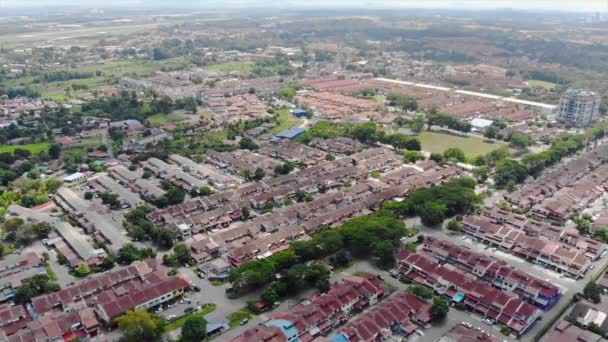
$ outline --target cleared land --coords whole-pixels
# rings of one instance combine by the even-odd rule
[[[253,69],[254,63],[250,62],[225,62],[227,63],[223,63],[211,65],[206,68],[210,71],[232,71],[245,72],[249,72]]]
[[[485,154],[502,147],[507,146],[507,143],[490,143],[486,142],[482,139],[474,137],[464,137],[445,133],[425,131],[418,135],[421,143],[423,151],[434,153],[443,153],[446,149],[454,147],[462,150],[467,156],[472,157]]]
[[[76,68],[57,70],[58,71],[66,71],[96,74],[97,71],[101,75],[88,78],[62,81],[44,82],[39,80],[41,76],[37,75],[18,78],[2,83],[7,88],[13,88],[30,87],[34,90],[40,92],[42,97],[58,101],[62,101],[71,98],[85,95],[97,89],[98,90],[116,84],[119,79],[123,77],[142,77],[149,76],[163,68],[176,68],[188,66],[189,62],[183,59],[175,58],[160,61],[140,60],[120,61],[80,66]],[[86,89],[76,91],[71,89],[73,85],[84,86]],[[71,90],[66,92],[66,88]]]
[[[38,154],[49,149],[51,144],[48,142],[42,142],[44,143],[40,143],[21,145],[8,145],[0,146],[0,152],[5,153],[13,153],[17,148],[27,150],[31,152],[33,154]]]
[[[293,127],[299,124],[300,121],[294,116],[290,113],[288,109],[283,109],[275,111],[278,116],[278,125],[272,129],[271,133],[276,134]]]
[[[178,114],[157,114],[148,118],[147,120],[149,124],[156,127],[169,124],[174,124],[179,123],[185,120],[186,119],[185,117]]]
[[[538,80],[530,80],[528,81],[527,81],[529,86],[532,87],[540,87],[550,90],[554,89],[556,86],[556,84],[550,82]]]

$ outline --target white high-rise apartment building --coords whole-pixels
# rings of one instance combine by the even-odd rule
[[[560,102],[559,107],[559,121],[577,127],[586,127],[591,125],[599,118],[600,96],[594,92],[584,91],[576,89],[570,89],[565,93]]]

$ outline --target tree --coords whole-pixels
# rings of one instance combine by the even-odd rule
[[[495,183],[498,188],[505,188],[509,184],[517,184],[523,182],[527,177],[527,171],[526,167],[519,162],[515,160],[510,159],[506,159],[497,163],[494,178]]]
[[[424,299],[429,299],[433,297],[433,292],[426,287],[421,285],[415,285],[408,288],[408,291],[416,296],[421,298]]]
[[[321,293],[326,293],[329,289],[331,285],[331,284],[328,278],[320,278],[315,284],[315,288]]]
[[[244,138],[240,140],[239,144],[239,148],[254,151],[252,150],[257,150],[259,147],[252,139],[248,138]]]
[[[164,229],[163,228],[155,230],[155,233],[153,237],[153,238],[158,246],[167,249],[171,248],[173,245],[175,240],[175,236],[174,232],[168,229]]]
[[[214,191],[208,186],[202,186],[199,190],[200,195],[203,196],[208,196],[214,193]]]
[[[591,281],[584,287],[583,291],[583,295],[588,299],[596,304],[601,302],[601,298],[602,290],[600,286],[598,285],[593,281]]]
[[[26,285],[22,285],[22,286],[18,288],[15,292],[14,298],[14,302],[17,304],[23,304],[29,302],[31,298],[35,297],[38,293],[36,289],[34,287]]]
[[[286,163],[278,165],[275,166],[274,170],[275,174],[279,175],[283,175],[288,174],[295,168],[295,165],[294,164],[290,162],[286,162]]]
[[[391,94],[387,98],[391,106],[399,107],[404,111],[418,110],[418,104],[416,98],[410,96],[406,96],[397,94]]]
[[[447,216],[448,209],[446,205],[438,200],[434,202],[428,202],[423,204],[418,207],[417,212],[421,219],[422,223],[428,226],[435,226],[443,222]]]
[[[445,150],[443,154],[444,158],[450,161],[455,162],[463,162],[466,160],[464,152],[460,149],[458,148],[449,148]]]
[[[509,142],[510,142],[510,146],[517,149],[517,150],[522,151],[526,150],[528,147],[532,145],[533,141],[532,137],[528,134],[518,132],[514,132],[513,134],[512,132]]]
[[[499,132],[498,128],[493,125],[490,125],[492,126],[487,127],[484,133],[484,137],[488,138],[489,139],[495,139],[497,136]]]
[[[85,200],[92,200],[94,196],[94,193],[90,191],[86,191],[84,195]]]
[[[6,220],[3,226],[4,226],[4,231],[7,233],[15,233],[18,229],[24,225],[24,223],[23,219],[19,218],[13,218]]]
[[[181,342],[198,342],[202,341],[206,339],[207,327],[207,321],[201,316],[197,316],[193,315],[187,319],[182,327],[181,332]]]
[[[60,252],[57,252],[57,262],[61,265],[66,265],[68,261],[64,254]]]
[[[108,192],[103,192],[100,196],[102,203],[112,209],[118,209],[122,206],[118,198],[119,196],[116,194]]]
[[[441,297],[437,296],[436,295],[433,299],[433,304],[430,309],[430,314],[433,320],[433,321],[438,322],[443,320],[447,315],[449,311],[449,306],[447,301]]]
[[[370,246],[372,251],[372,256],[376,257],[380,266],[386,269],[394,266],[395,260],[395,249],[393,245],[388,241],[379,241],[374,243]]]
[[[58,159],[61,153],[61,146],[57,144],[53,144],[49,149],[48,154],[52,159]]]
[[[160,48],[154,48],[153,53],[153,59],[159,61],[157,60],[161,60],[166,59],[170,57],[169,53],[165,50]]]
[[[189,247],[184,243],[178,243],[173,246],[173,253],[175,256],[177,261],[178,261],[183,264],[187,264],[191,262],[192,258]]]
[[[185,193],[181,188],[173,187],[169,189],[165,195],[163,195],[166,199],[168,204],[171,205],[178,204],[183,202],[185,198]]]
[[[91,270],[86,262],[82,261],[79,265],[75,270],[75,273],[79,276],[84,276],[88,275],[91,271]]]
[[[32,229],[39,239],[42,239],[48,237],[53,228],[52,227],[48,222],[40,222],[32,225]]]
[[[246,207],[243,207],[241,211],[242,213],[242,215],[244,219],[248,219],[250,216],[250,208]]]
[[[277,302],[281,300],[281,298],[277,293],[274,288],[271,287],[264,291],[261,297],[262,299],[263,300],[271,304]]]
[[[454,219],[454,220],[449,221],[447,227],[448,230],[457,232],[461,230],[462,228],[462,223],[459,221]]]
[[[32,179],[39,179],[40,177],[40,171],[37,170],[37,169],[33,169],[27,173],[27,178]]]
[[[490,171],[488,167],[486,166],[479,166],[473,170],[473,174],[477,180],[481,183],[485,182],[488,178]]]
[[[146,309],[137,309],[135,310],[131,310],[122,316],[119,317],[115,320],[122,334],[121,341],[128,342],[159,341],[163,331],[164,323],[160,317],[149,313]]]
[[[280,92],[280,96],[284,99],[290,101],[294,98],[297,93],[297,89],[295,87],[289,86],[285,86],[287,87],[283,87]]]
[[[422,132],[422,131],[424,128],[425,124],[424,117],[420,116],[416,116],[410,123],[410,128],[413,132],[418,133]]]
[[[404,154],[404,162],[409,163],[414,163],[418,160],[420,160],[424,159],[423,154],[418,151],[405,151]]]
[[[256,168],[256,169],[252,178],[255,180],[260,180],[264,178],[266,174],[265,175],[265,171],[261,168]]]

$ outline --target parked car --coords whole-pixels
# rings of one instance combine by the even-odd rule
[[[174,313],[173,315],[169,315],[166,320],[168,322],[170,322],[176,319],[177,317]]]
[[[249,320],[246,318],[242,320],[241,319],[240,324],[241,326],[247,324]]]
[[[194,307],[186,307],[188,308],[184,309],[184,313],[190,313],[194,311]]]

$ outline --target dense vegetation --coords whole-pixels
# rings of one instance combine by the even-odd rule
[[[537,177],[546,168],[559,162],[564,158],[580,151],[594,142],[606,136],[606,132],[608,128],[608,123],[604,122],[599,122],[582,134],[563,134],[553,139],[550,148],[545,151],[524,156],[520,161],[509,159],[505,159],[498,161],[495,165],[496,168],[494,178],[497,187],[513,189],[514,185],[522,182],[529,176]]]
[[[443,185],[430,188],[421,189],[416,191],[410,195],[402,202],[391,202],[384,205],[384,208],[393,212],[401,216],[419,216],[424,224],[431,226],[439,224],[449,217],[470,212],[479,204],[481,200],[479,196],[475,194],[474,189],[476,182],[470,178],[460,178],[451,181]]]
[[[309,241],[294,241],[290,249],[265,259],[252,261],[245,263],[238,268],[232,270],[230,278],[236,291],[249,291],[260,287],[272,282],[276,273],[285,273],[294,266],[313,260],[318,260],[345,249],[355,256],[362,258],[372,257],[385,266],[394,263],[394,253],[400,238],[405,235],[406,231],[404,224],[390,211],[382,210],[373,214],[352,219],[348,221],[340,227],[332,229],[328,228],[320,231]],[[301,286],[290,287],[289,280],[294,278],[294,282],[307,281],[308,277],[293,274],[288,277],[287,290],[301,288]],[[324,273],[317,265],[312,270],[298,265],[297,273]],[[324,278],[319,275],[314,277],[316,281]]]
[[[399,133],[391,134],[387,134],[378,130],[376,124],[371,122],[362,124],[341,123],[322,121],[314,125],[297,139],[302,142],[308,143],[314,138],[322,138],[326,139],[340,137],[346,137],[358,140],[363,143],[373,144],[380,143],[387,144],[399,149],[419,151],[421,147],[420,141],[415,137]]]

